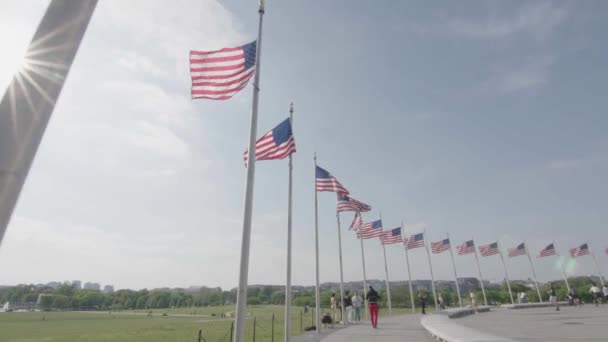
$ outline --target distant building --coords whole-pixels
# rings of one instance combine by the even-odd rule
[[[113,293],[114,291],[114,287],[111,285],[105,285],[103,289],[103,292],[106,293]]]
[[[49,287],[50,287],[54,289],[58,289],[62,284],[61,282],[52,281],[54,282],[50,282],[45,285]]]
[[[100,284],[98,283],[86,282],[83,287],[84,290],[91,290],[100,291]]]
[[[76,290],[81,290],[82,288],[82,284],[80,280],[73,280],[71,283],[72,288],[74,288]]]

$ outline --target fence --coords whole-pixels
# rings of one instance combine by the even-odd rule
[[[270,315],[261,313],[259,317],[252,314],[247,320],[245,337],[247,341],[254,342],[271,342],[283,340],[284,334],[284,313],[280,314],[274,312]],[[196,342],[231,342],[233,338],[234,320],[230,320],[230,326],[223,325],[227,321],[216,321],[205,322],[203,328],[199,329]],[[292,310],[291,321],[291,336],[296,336],[302,334],[307,327],[314,326],[314,309],[311,309],[306,312],[302,309]],[[307,325],[309,321],[311,325]]]

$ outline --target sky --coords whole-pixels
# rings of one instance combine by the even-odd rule
[[[263,134],[288,116],[290,102],[294,103],[294,133],[298,150],[294,157],[293,284],[314,285],[314,152],[320,164],[350,189],[352,196],[373,206],[365,221],[382,217],[386,229],[405,224],[406,235],[426,230],[429,242],[450,236],[453,246],[474,237],[478,245],[499,241],[504,250],[526,240],[533,255],[553,240],[559,253],[588,241],[605,275],[608,271],[606,223],[608,152],[608,120],[604,103],[608,84],[607,3],[602,1],[514,1],[404,2],[269,0],[266,5],[261,55],[258,135]],[[228,101],[190,100],[189,49],[211,50],[245,44],[257,38],[257,1],[217,0],[132,1],[100,0],[35,159],[0,250],[0,284],[35,283],[69,280],[92,281],[124,288],[187,287],[193,285],[236,287],[238,280],[245,178],[242,156],[248,140],[252,85]],[[288,161],[259,161],[256,168],[249,284],[285,284]],[[3,1],[0,13],[0,89],[6,89],[49,1]],[[320,282],[339,281],[338,231],[333,193],[319,193]],[[532,258],[540,281],[560,279],[560,264],[565,262],[569,275],[596,274],[592,258]],[[348,229],[353,214],[341,214],[344,281],[363,279],[360,243]],[[378,240],[364,241],[368,278],[385,279],[382,249]],[[407,280],[405,254],[401,245],[386,246],[390,280]],[[430,279],[428,260],[422,248],[410,252],[412,279]],[[431,256],[435,279],[453,280],[451,257],[445,254]],[[480,260],[485,280],[500,281],[505,277],[499,256]],[[527,279],[532,275],[527,257],[506,260],[511,279]],[[473,255],[455,257],[458,276],[477,276]]]

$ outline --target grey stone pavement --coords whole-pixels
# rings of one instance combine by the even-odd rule
[[[599,341],[608,341],[608,305],[600,305],[599,309],[593,305],[586,304],[581,308],[563,306],[559,312],[553,308],[517,309],[494,309],[489,313],[465,317],[455,320],[460,324],[483,332],[505,337],[520,341],[550,341],[555,342],[586,341],[590,342]]]
[[[313,341],[332,342],[361,342],[365,341],[382,342],[395,342],[400,341],[423,342],[428,342],[435,341],[420,324],[421,314],[413,314],[409,315],[403,315],[390,318],[383,317],[378,320],[378,329],[373,329],[368,321],[360,324],[352,325],[342,328],[326,329],[325,331],[329,330],[328,334],[323,336],[319,339],[309,336],[303,336],[292,339],[295,342]]]

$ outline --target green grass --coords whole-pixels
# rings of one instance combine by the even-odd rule
[[[229,341],[232,319],[219,317],[221,313],[234,312],[234,305],[229,306],[183,309],[154,309],[152,317],[147,317],[148,311],[144,310],[113,312],[16,312],[0,314],[0,342],[32,342],[36,341],[53,342],[84,341],[88,342],[111,341],[121,342],[142,341],[150,342],[171,341],[197,341],[198,331],[202,328],[203,336],[208,342]],[[246,330],[247,341],[252,341],[254,316],[256,320],[256,342],[271,341],[272,329],[272,315],[275,314],[274,342],[283,340],[284,306],[265,306],[249,306]],[[312,311],[304,314],[302,308],[294,307],[292,311],[291,330],[293,336],[301,334],[300,316],[302,313],[302,327],[313,325]],[[409,309],[393,309],[393,315],[411,313]],[[387,309],[381,309],[381,315],[387,315]],[[169,316],[161,316],[164,312]],[[170,315],[186,315],[179,317]]]

